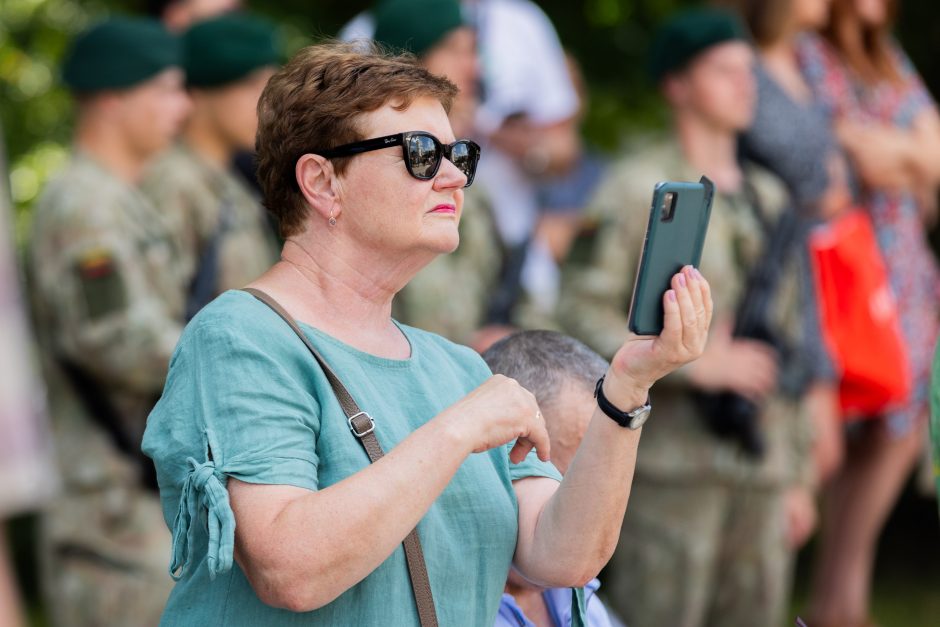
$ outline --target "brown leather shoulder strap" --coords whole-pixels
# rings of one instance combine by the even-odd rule
[[[374,433],[375,425],[373,418],[367,413],[361,410],[339,378],[289,313],[274,299],[263,291],[252,288],[243,288],[247,292],[269,307],[284,320],[302,341],[321,367],[346,417],[349,428],[365,450],[372,464],[385,455]],[[420,621],[421,627],[437,627],[438,622],[422,547],[418,536],[416,527],[402,540]]]

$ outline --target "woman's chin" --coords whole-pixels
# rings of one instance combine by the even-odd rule
[[[453,252],[458,248],[459,242],[459,236],[455,236],[444,241],[440,241],[435,249],[438,254],[449,254]]]
[[[453,252],[457,249],[459,242],[459,235],[456,223],[446,225],[438,225],[433,229],[427,229],[424,234],[424,243],[427,248],[431,249],[438,254],[448,254]]]

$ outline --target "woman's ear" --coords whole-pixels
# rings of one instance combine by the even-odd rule
[[[335,171],[331,162],[320,155],[310,154],[305,154],[295,164],[295,176],[300,190],[308,204],[316,214],[326,222],[332,217],[336,217],[342,212],[338,202],[338,188]]]

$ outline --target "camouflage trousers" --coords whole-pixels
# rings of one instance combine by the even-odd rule
[[[43,590],[53,627],[149,627],[157,625],[173,583],[167,571],[170,557],[171,537],[164,521],[158,495],[141,488],[120,487],[101,491],[61,495],[43,515],[39,543]]]
[[[726,484],[689,481],[684,483],[647,479],[638,475],[634,481],[618,547],[602,577],[606,600],[630,627],[771,627],[780,624],[789,593],[793,557],[785,542],[782,490],[730,483]]]

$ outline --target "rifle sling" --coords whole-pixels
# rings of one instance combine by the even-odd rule
[[[736,331],[745,331],[740,335],[747,335],[747,327],[754,326],[750,319],[756,317],[766,317],[766,311],[761,311],[769,304],[769,297],[777,293],[783,269],[794,245],[798,238],[795,225],[796,217],[790,214],[794,209],[786,207],[774,223],[767,214],[759,195],[750,180],[745,176],[743,190],[747,204],[760,226],[764,236],[763,253],[753,266],[737,309],[735,325]],[[762,294],[768,298],[756,298],[757,294]],[[761,305],[755,312],[755,302]]]
[[[361,410],[339,378],[287,311],[274,299],[264,292],[253,288],[244,288],[244,291],[250,294],[266,305],[285,321],[302,341],[322,369],[346,417],[352,433],[363,447],[372,463],[383,457],[384,453],[374,433],[374,423],[371,416]],[[402,540],[421,627],[437,627],[438,623],[421,543],[415,528]]]

